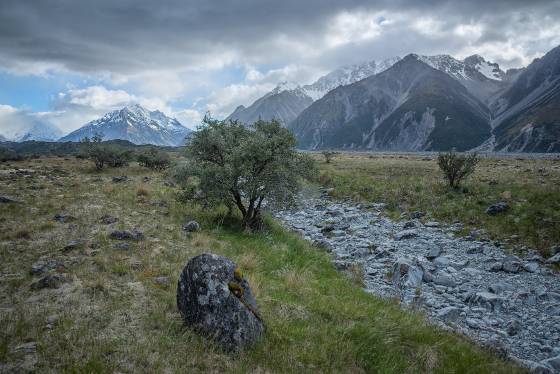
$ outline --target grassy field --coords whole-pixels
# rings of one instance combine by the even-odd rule
[[[224,225],[219,211],[207,212],[176,202],[176,189],[163,182],[165,177],[137,166],[93,172],[91,163],[77,159],[45,158],[0,164],[0,193],[21,200],[20,204],[1,204],[0,211],[0,372],[22,371],[82,373],[267,372],[350,372],[412,373],[423,372],[458,373],[510,373],[518,370],[460,337],[428,326],[421,315],[400,310],[396,303],[381,300],[365,293],[355,281],[334,269],[327,254],[311,247],[298,237],[271,224],[268,232],[253,235],[243,234],[234,226]],[[192,256],[208,251],[228,256],[239,264],[254,290],[267,326],[265,338],[252,350],[235,356],[227,355],[183,325],[176,307],[176,283],[180,270]],[[41,259],[57,260],[61,265],[49,273],[61,275],[67,280],[57,288],[34,289],[30,286],[41,277],[30,275],[31,265]],[[129,249],[117,249],[108,234],[113,230],[135,228],[144,232],[145,240],[131,243]],[[353,168],[365,174],[375,170],[371,180],[380,180],[382,171],[377,160],[346,159]],[[203,231],[189,237],[182,232],[181,224],[194,217],[203,225]],[[342,173],[341,158],[323,172],[333,174],[335,181],[351,180],[350,175]],[[433,170],[428,162],[396,159],[394,169],[404,173],[404,165],[416,163],[422,169]],[[356,198],[366,198],[376,191],[364,177]],[[129,182],[113,183],[110,177],[127,174]],[[100,220],[105,215],[116,217],[117,223],[105,224]],[[56,214],[70,215],[64,223],[52,220]],[[343,195],[350,186],[338,183],[337,194]],[[78,240],[77,245],[67,247],[71,240]],[[409,203],[406,210],[417,207]]]
[[[450,190],[445,184],[437,165],[436,157],[405,155],[340,154],[328,165],[320,154],[315,154],[321,169],[320,181],[323,185],[333,189],[329,192],[336,198],[342,199],[347,198],[363,202],[386,202],[389,214],[397,220],[403,212],[423,211],[428,213],[424,220],[434,219],[449,223],[459,221],[465,225],[464,235],[475,229],[484,229],[491,239],[500,241],[510,248],[521,250],[525,247],[539,250],[545,255],[550,255],[551,247],[560,245],[560,160],[482,159],[473,176],[467,179],[459,191]],[[504,200],[511,206],[508,212],[492,216],[485,213],[487,206]]]

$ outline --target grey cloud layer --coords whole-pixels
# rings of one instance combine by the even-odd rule
[[[374,57],[383,58],[415,51],[420,53],[445,52],[452,53],[487,43],[514,43],[519,39],[519,50],[526,56],[544,53],[558,42],[558,36],[546,34],[546,28],[556,24],[560,16],[560,1],[444,1],[440,0],[422,1],[403,0],[391,1],[322,1],[318,0],[228,1],[108,1],[2,0],[0,4],[0,67],[17,70],[32,65],[59,66],[74,71],[86,73],[105,71],[121,74],[161,69],[202,68],[232,63],[272,64],[278,66],[290,63],[315,64],[330,68],[341,64]],[[324,36],[332,25],[333,16],[344,12],[384,12],[398,19],[392,25],[384,26],[382,35],[362,43],[345,43],[332,47],[325,46]],[[459,24],[482,24],[481,36],[458,38],[450,32]],[[423,17],[437,20],[438,29],[430,36],[412,28],[410,24]],[[513,56],[508,63],[515,65],[520,58]]]

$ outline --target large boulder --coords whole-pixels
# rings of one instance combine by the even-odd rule
[[[259,314],[256,302],[253,296],[248,283],[244,278],[239,268],[229,259],[212,254],[202,254],[191,259],[184,268],[179,278],[177,292],[177,304],[180,312],[185,322],[199,332],[212,338],[227,351],[232,352],[241,350],[254,344],[264,332],[264,324]]]

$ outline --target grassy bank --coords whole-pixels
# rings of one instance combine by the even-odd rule
[[[0,188],[3,194],[22,200],[22,204],[2,204],[0,215],[0,372],[29,367],[39,372],[226,372],[442,372],[511,373],[516,369],[458,336],[440,331],[426,324],[422,316],[400,310],[396,303],[380,300],[367,294],[352,280],[334,269],[327,254],[314,249],[296,236],[273,225],[267,233],[247,235],[219,221],[220,212],[205,212],[176,202],[174,188],[165,185],[162,176],[136,166],[94,173],[87,161],[52,158],[0,164]],[[191,256],[207,251],[229,256],[240,265],[254,290],[267,326],[266,336],[254,350],[234,356],[228,356],[184,326],[176,309],[175,295],[178,273]],[[57,289],[32,290],[30,285],[40,277],[29,274],[31,266],[40,258],[60,261],[63,265],[52,271],[68,279]],[[146,237],[143,241],[131,242],[129,249],[116,249],[108,235],[113,229],[140,229]],[[187,238],[180,225],[191,217],[201,221],[203,231]],[[110,176],[125,174],[131,179],[127,182],[113,183]],[[107,213],[119,220],[107,226],[99,220]],[[66,222],[53,221],[54,214],[72,215]],[[64,250],[71,240],[84,240],[78,245]]]
[[[332,189],[331,194],[339,199],[350,198],[356,201],[386,203],[389,214],[394,218],[399,218],[401,214],[416,211],[424,211],[430,214],[424,219],[434,219],[449,223],[458,220],[466,226],[464,234],[474,229],[485,229],[492,239],[502,241],[510,247],[528,246],[548,255],[551,247],[560,244],[560,160],[550,160],[482,159],[474,175],[465,181],[463,188],[459,191],[450,190],[445,184],[434,157],[403,155],[340,154],[330,164],[326,164],[321,155],[315,155],[321,167],[321,184]],[[494,216],[487,215],[485,211],[488,206],[499,201],[507,201],[511,208],[508,212]]]

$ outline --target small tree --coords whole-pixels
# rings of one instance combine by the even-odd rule
[[[324,155],[325,161],[328,165],[334,157],[338,155],[338,153],[333,151],[323,151],[322,153],[323,157]]]
[[[296,140],[292,133],[283,127],[276,121],[267,122],[259,120],[249,128],[235,121],[219,121],[206,117],[203,122],[206,125],[193,134],[186,149],[190,162],[182,174],[197,177],[198,181],[196,188],[191,188],[193,199],[200,199],[211,204],[224,204],[230,208],[236,206],[242,214],[242,225],[245,230],[259,229],[262,224],[261,212],[264,205],[273,206],[285,206],[291,204],[299,188],[300,177],[310,176],[314,169],[313,161],[306,155],[299,153],[295,150]],[[182,182],[188,182],[184,178]]]
[[[458,188],[462,180],[473,173],[479,161],[478,155],[475,153],[464,155],[457,154],[454,149],[446,153],[442,153],[438,154],[438,166],[442,171],[450,187],[455,189]]]
[[[81,140],[84,145],[82,156],[93,161],[97,170],[101,170],[106,165],[112,167],[123,167],[127,165],[131,157],[131,152],[115,145],[102,144],[103,134],[96,133],[90,140],[87,136]]]
[[[167,169],[171,164],[171,159],[168,153],[157,149],[153,147],[141,153],[137,156],[137,160],[140,165],[154,170],[161,171]]]

